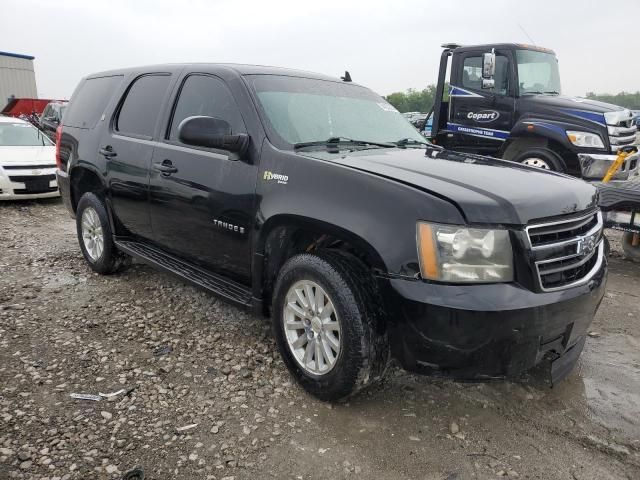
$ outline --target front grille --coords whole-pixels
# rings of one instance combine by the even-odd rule
[[[629,117],[628,119],[621,119],[618,123],[609,125],[608,124],[609,140],[612,152],[617,152],[621,147],[629,145],[636,145],[636,140],[637,128],[633,123],[633,118]]]
[[[546,291],[558,290],[586,283],[600,268],[603,258],[602,233],[603,224],[600,212],[592,213],[586,215],[531,225],[526,228],[528,238],[532,252],[534,268],[538,278],[541,290]]]
[[[36,176],[20,175],[9,176],[10,181],[20,183],[24,183],[25,187],[14,189],[14,193],[19,194],[26,194],[49,193],[57,190],[57,186],[51,187],[49,183],[55,179],[55,175],[51,174],[52,175],[40,175]]]

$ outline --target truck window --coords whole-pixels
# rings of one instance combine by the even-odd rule
[[[482,55],[470,56],[465,58],[463,63],[462,80],[462,87],[479,90],[482,90]],[[507,56],[496,54],[495,84],[494,88],[488,91],[501,95],[506,95],[508,91],[509,72],[508,71],[508,60]]]
[[[90,129],[94,127],[102,115],[115,90],[123,79],[122,75],[111,76],[92,78],[87,79],[78,86],[72,97],[64,119],[64,125],[67,126]]]
[[[246,129],[233,96],[224,83],[215,77],[204,75],[190,75],[184,81],[175,107],[168,138],[172,141],[178,141],[178,127],[181,121],[188,117],[195,116],[206,116],[215,117],[227,121],[230,125],[233,133],[245,133]]]
[[[138,77],[131,86],[120,109],[116,122],[116,131],[128,135],[146,138],[152,138],[164,97],[170,82],[170,74],[151,74]]]
[[[534,93],[549,93],[560,94],[560,79],[557,59],[553,53],[525,50],[517,50],[516,54],[520,94]]]

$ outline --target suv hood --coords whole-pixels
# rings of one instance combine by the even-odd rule
[[[336,153],[322,152],[305,152],[300,154],[340,164],[407,185],[449,201],[457,207],[468,223],[524,225],[534,220],[577,212],[597,207],[597,190],[585,182],[564,175],[493,158],[455,152],[429,147],[426,151],[421,149],[379,149]]]

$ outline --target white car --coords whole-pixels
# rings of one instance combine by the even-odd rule
[[[13,200],[58,197],[59,195],[55,173],[56,169],[55,154],[55,146],[51,140],[39,130],[29,123],[16,118],[0,116],[0,200]]]

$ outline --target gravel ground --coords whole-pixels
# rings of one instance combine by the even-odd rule
[[[513,382],[460,383],[411,375],[393,367],[384,383],[343,404],[331,405],[314,400],[293,383],[279,358],[267,323],[137,262],[123,274],[106,277],[94,275],[84,263],[76,241],[74,224],[59,201],[0,204],[0,479],[115,479],[136,466],[143,468],[147,479],[309,479],[342,478],[410,479],[526,478],[579,480],[640,478],[640,341],[639,266],[621,258],[614,233],[607,294],[576,372],[551,390],[541,369]],[[109,393],[125,389],[124,393],[99,401],[73,399],[70,393]]]

